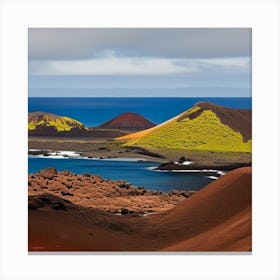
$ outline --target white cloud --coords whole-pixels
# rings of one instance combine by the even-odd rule
[[[208,59],[178,59],[166,58],[144,57],[119,57],[112,53],[108,53],[107,56],[83,60],[31,60],[29,63],[29,73],[32,75],[163,75],[200,72],[211,69],[224,68],[236,70],[250,70],[250,59],[246,57],[244,58],[230,58]]]
[[[215,65],[225,67],[241,67],[246,68],[249,66],[250,66],[251,59],[248,57],[230,57],[228,58],[220,58],[204,59],[198,60],[202,63],[205,63],[211,65]]]
[[[29,65],[30,74],[35,75],[147,75],[152,75],[184,73],[196,71],[194,67],[186,65],[181,65],[179,60],[161,58],[129,57],[115,57],[112,56],[108,57],[84,60],[71,60],[31,61]]]

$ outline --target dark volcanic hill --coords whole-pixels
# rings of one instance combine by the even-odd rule
[[[146,129],[150,128],[155,126],[155,124],[151,122],[139,114],[128,112],[120,115],[111,120],[100,125],[98,128],[109,129],[114,129],[127,130],[134,131]]]

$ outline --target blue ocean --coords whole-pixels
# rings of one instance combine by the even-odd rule
[[[198,102],[203,101],[212,102],[223,106],[242,109],[251,109],[251,98],[29,98],[29,112],[40,111],[62,115],[71,117],[80,121],[89,127],[93,127],[109,120],[124,112],[134,112],[141,115],[157,124],[167,120],[188,109]],[[162,172],[152,170],[159,164],[154,162],[149,162],[110,160],[78,159],[69,158],[57,159],[46,157],[41,158],[35,157],[29,157],[28,162],[29,173],[33,173],[48,167],[54,167],[58,170],[68,170],[79,174],[86,173],[97,174],[103,177],[118,180],[125,180],[136,186],[144,186],[148,189],[167,191],[172,189],[185,190],[198,190],[213,180],[201,174],[194,174],[174,172]]]
[[[154,123],[158,124],[171,118],[185,111],[190,108],[199,101],[205,101],[215,103],[223,106],[242,109],[251,109],[251,98],[28,98],[28,111],[31,112],[39,111],[68,116],[80,121],[89,127],[94,127],[111,119],[124,112],[132,112],[140,114]]]

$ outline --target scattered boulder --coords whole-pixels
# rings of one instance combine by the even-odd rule
[[[159,195],[159,191],[155,191],[151,190],[150,192],[149,190],[149,194],[154,195]]]
[[[111,150],[107,147],[99,147],[98,150],[102,150],[109,151]]]
[[[73,196],[73,194],[69,192],[61,191],[61,194],[64,196]]]
[[[80,175],[75,174],[68,171],[63,171],[59,172],[52,168],[48,168],[34,174],[29,174],[28,191],[30,197],[36,197],[37,201],[29,200],[29,209],[36,209],[40,207],[45,207],[57,210],[68,210],[68,204],[65,199],[66,197],[72,203],[85,207],[92,208],[97,208],[111,213],[125,215],[131,214],[131,216],[146,213],[148,209],[158,212],[168,210],[186,198],[192,195],[192,192],[180,191],[173,191],[171,194],[155,190],[147,190],[142,186],[136,187],[129,183],[123,180],[116,181],[103,178],[97,175],[88,174]]]
[[[132,189],[128,191],[127,194],[128,195],[139,195],[138,191],[136,189]]]
[[[129,210],[126,208],[122,208],[121,211],[121,215],[125,215],[129,213]]]
[[[130,188],[131,184],[125,182],[121,182],[123,183],[119,184],[119,188],[123,188],[128,189]]]
[[[74,175],[68,170],[64,170],[66,171],[62,171],[61,174],[65,176]]]
[[[188,191],[183,193],[185,194],[182,196],[186,196],[184,197],[188,198],[195,194],[197,191]]]
[[[50,168],[52,167],[45,169],[39,172],[40,176],[41,176],[45,179],[53,179],[57,174],[57,170],[54,168]]]
[[[180,163],[184,163],[186,160],[187,159],[183,156],[179,158],[178,162]]]
[[[179,158],[178,163],[182,164],[183,163],[187,161],[191,161],[191,159],[190,158],[186,158],[183,156]]]

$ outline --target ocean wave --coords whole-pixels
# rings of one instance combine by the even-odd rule
[[[143,162],[148,160],[141,158],[101,158],[103,159],[97,158],[98,160],[109,161],[119,161],[134,162]]]
[[[159,172],[164,172],[181,173],[205,173],[210,172],[214,174],[224,175],[226,173],[216,170],[212,169],[208,169],[186,170],[163,170],[155,169],[158,167],[154,167],[155,166],[151,167],[146,167],[145,169],[152,171]],[[217,178],[219,177],[213,176],[205,176],[208,177],[213,177]]]
[[[165,172],[169,172],[184,173],[204,173],[209,172],[218,173],[218,170],[207,169],[195,170],[185,170],[181,169],[179,170],[157,170],[155,171]]]
[[[79,157],[80,155],[80,153],[72,151],[58,151],[54,152],[50,152],[49,155],[52,156],[56,156],[60,157],[58,156],[71,157]]]
[[[212,176],[207,176],[205,177],[211,179],[215,180],[219,178],[220,177]]]
[[[155,169],[158,167],[154,166],[150,166],[152,167],[145,167],[144,169],[157,172],[161,170],[159,170]]]
[[[32,158],[39,158],[54,159],[69,159],[69,157],[60,156],[50,155],[47,156],[43,155],[30,155],[27,157]]]

